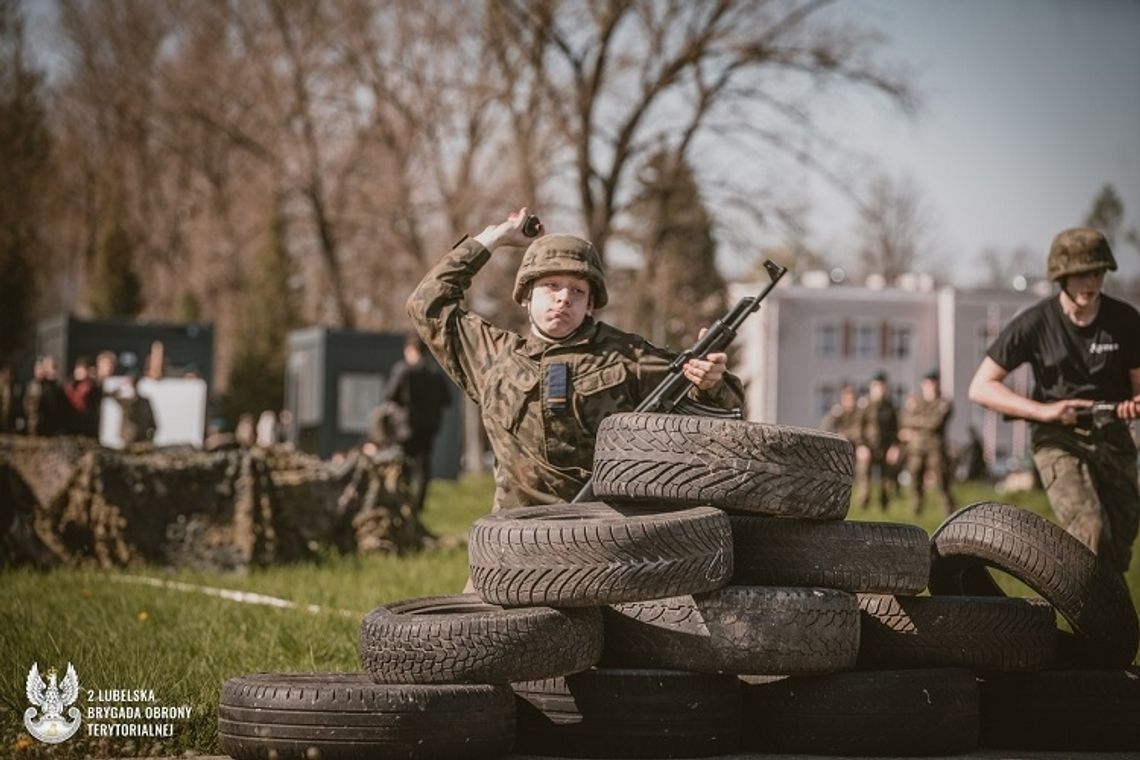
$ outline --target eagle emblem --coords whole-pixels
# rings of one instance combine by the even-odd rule
[[[24,712],[24,724],[31,735],[42,742],[54,744],[65,741],[75,734],[81,724],[81,712],[75,707],[68,708],[68,720],[63,717],[63,710],[75,702],[79,693],[79,681],[74,667],[69,662],[62,683],[57,683],[57,673],[54,667],[47,671],[47,684],[40,675],[37,662],[33,664],[27,676],[26,689],[27,698],[32,705]],[[41,713],[37,719],[37,712]]]

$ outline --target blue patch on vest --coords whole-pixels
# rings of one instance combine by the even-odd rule
[[[568,407],[569,381],[569,371],[568,364],[563,362],[547,364],[545,380],[545,408],[549,411],[556,413],[564,413]]]

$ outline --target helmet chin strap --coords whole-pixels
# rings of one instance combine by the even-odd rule
[[[541,339],[549,343],[557,343],[571,336],[569,335],[562,338],[558,338],[550,334],[543,330],[528,312],[528,315],[532,331]]]
[[[541,328],[532,315],[528,304],[526,307],[532,332],[541,339],[549,343],[554,344],[570,339],[582,328],[582,323],[568,334],[562,337],[556,337],[550,334]]]

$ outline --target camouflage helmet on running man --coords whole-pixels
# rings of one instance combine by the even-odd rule
[[[1116,271],[1117,265],[1107,241],[1103,234],[1092,228],[1071,228],[1058,233],[1052,242],[1047,263],[1047,278],[1052,281],[1057,281],[1066,276],[1098,271],[1104,269]]]
[[[516,278],[513,294],[514,300],[521,304],[529,297],[530,285],[540,278],[556,274],[570,274],[584,278],[590,283],[594,308],[602,308],[609,301],[600,256],[591,242],[574,236],[563,234],[550,234],[539,238],[530,244],[523,256]]]

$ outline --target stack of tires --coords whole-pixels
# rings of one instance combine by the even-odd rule
[[[839,436],[782,426],[684,416],[633,413],[610,416],[599,428],[594,466],[596,502],[505,510],[478,520],[470,532],[469,555],[474,594],[411,600],[376,609],[363,620],[359,643],[364,674],[258,675],[232,679],[223,688],[219,714],[222,749],[235,757],[495,757],[510,752],[559,757],[707,757],[743,751],[845,755],[935,755],[972,751],[980,741],[1002,747],[1061,746],[1058,736],[1085,720],[1070,749],[1106,748],[1102,733],[1140,750],[1137,715],[1137,671],[1123,668],[1136,652],[1137,621],[1123,582],[1100,568],[1092,554],[1050,523],[1003,504],[977,504],[951,516],[931,539],[917,526],[846,521],[853,475],[853,447]],[[1036,589],[1045,602],[1003,597],[985,568],[1005,570]],[[1042,671],[1058,659],[1054,605],[1074,630],[1059,649],[1067,661],[1106,666],[1104,670]],[[1040,724],[1064,713],[1055,732],[1042,736]]]

